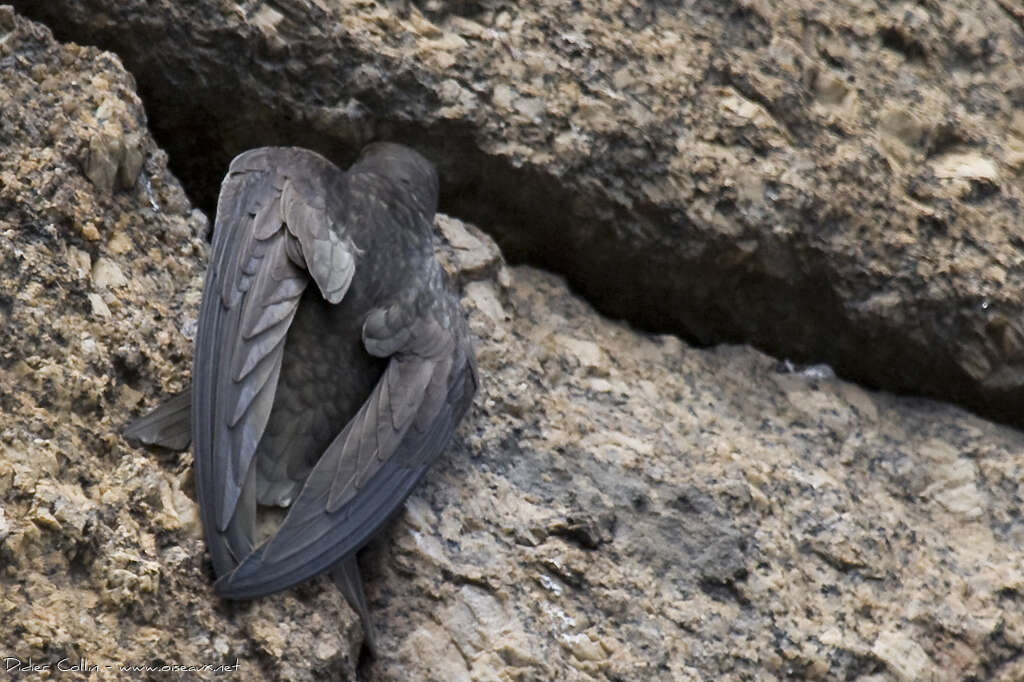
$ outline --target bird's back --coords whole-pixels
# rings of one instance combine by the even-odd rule
[[[386,366],[386,361],[366,353],[360,331],[370,304],[361,296],[348,295],[339,305],[328,304],[314,288],[305,292],[287,337],[281,371],[273,407],[257,453],[257,501],[263,505],[288,506],[295,497],[312,468],[331,441],[356,413],[374,388]]]
[[[346,227],[360,252],[348,291],[340,303],[330,305],[313,286],[306,290],[288,334],[274,403],[257,455],[257,501],[264,505],[288,506],[328,445],[367,400],[387,365],[387,360],[367,353],[361,333],[368,312],[400,302],[413,308],[442,305],[446,309],[458,306],[449,292],[433,252],[432,216],[418,209],[391,179],[375,173],[348,173],[328,185],[332,193],[324,199],[335,222]]]

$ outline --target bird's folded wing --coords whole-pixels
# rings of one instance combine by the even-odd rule
[[[330,213],[324,205],[325,186],[341,171],[313,152],[287,148],[262,148],[237,156],[222,185],[215,224],[211,260],[204,287],[193,371],[192,416],[198,494],[206,537],[218,575],[226,573],[251,550],[255,505],[250,465],[272,409],[287,332],[311,275],[325,297],[335,303],[344,295],[354,271],[353,248],[340,229],[332,229]]]
[[[380,381],[354,418],[325,450],[277,533],[245,558],[235,571],[216,582],[217,593],[227,598],[250,598],[281,590],[329,568],[332,564],[358,550],[399,507],[431,463],[443,449],[471,401],[476,385],[468,342],[455,338],[450,330],[428,316],[416,318],[379,308],[368,316],[363,333],[366,349],[378,356],[393,354]]]

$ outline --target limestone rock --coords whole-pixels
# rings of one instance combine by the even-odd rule
[[[412,143],[441,166],[446,210],[488,229],[510,258],[560,271],[604,312],[653,330],[675,332],[700,343],[745,342],[798,362],[827,362],[842,375],[870,385],[954,400],[999,419],[1024,425],[1024,261],[1020,207],[1024,194],[1024,30],[1019,5],[1009,0],[954,0],[921,4],[860,0],[836,4],[805,0],[664,3],[615,0],[595,6],[551,0],[399,3],[307,0],[179,3],[175,0],[14,0],[23,11],[49,22],[61,36],[118,51],[139,80],[163,141],[194,195],[209,209],[223,169],[233,154],[258,144],[293,143],[313,147],[344,163],[370,137]]]

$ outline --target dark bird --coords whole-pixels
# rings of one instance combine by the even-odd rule
[[[373,632],[356,560],[356,553],[399,507],[446,445],[473,398],[478,383],[469,332],[459,302],[434,255],[433,217],[437,207],[438,179],[433,166],[419,154],[398,144],[374,143],[346,173],[314,152],[296,148],[258,148],[235,157],[221,188],[199,320],[191,388],[127,427],[125,436],[142,442],[182,449],[193,444],[198,498],[205,536],[215,570],[217,595],[231,599],[253,598],[279,591],[328,570],[362,621],[365,639],[373,650]],[[275,534],[256,545],[257,505],[289,508]]]

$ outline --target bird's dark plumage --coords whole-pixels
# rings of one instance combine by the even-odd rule
[[[127,436],[175,448],[193,443],[198,496],[205,535],[217,575],[216,592],[230,599],[252,598],[281,590],[328,569],[371,631],[354,554],[397,509],[445,445],[470,404],[477,385],[472,349],[463,313],[434,256],[432,224],[439,184],[432,165],[415,152],[400,145],[380,143],[368,146],[347,173],[313,152],[294,148],[259,148],[235,157],[221,188],[196,342],[192,389],[129,426]],[[290,508],[275,534],[258,546],[255,531],[257,504]]]

